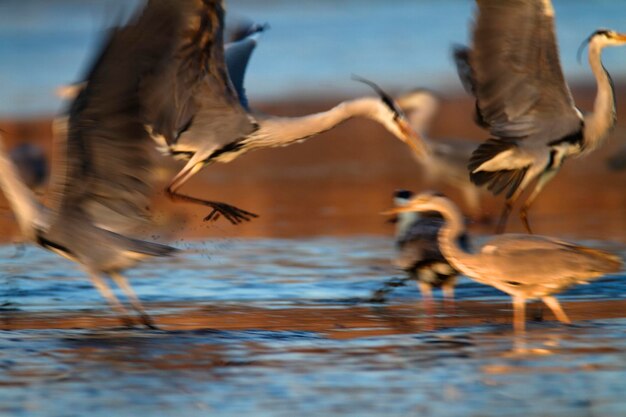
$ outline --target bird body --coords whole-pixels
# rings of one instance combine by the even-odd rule
[[[174,32],[181,21],[177,18],[179,10],[175,3],[165,0],[150,0],[140,13],[124,26],[112,30],[88,73],[87,81],[70,106],[67,116],[61,120],[55,136],[56,155],[53,162],[47,204],[41,204],[21,180],[0,139],[0,185],[14,213],[23,236],[31,242],[80,264],[89,275],[94,285],[118,312],[125,323],[132,323],[125,309],[103,279],[103,275],[110,276],[126,294],[146,326],[153,327],[152,322],[121,272],[147,257],[166,256],[175,252],[174,248],[125,236],[118,232],[149,223],[148,203],[154,187],[150,149],[152,141],[143,125],[142,108],[138,94],[142,80],[154,68],[163,63]]]
[[[388,101],[365,98],[341,103],[328,111],[308,116],[287,118],[263,115],[250,111],[242,94],[243,88],[242,65],[238,66],[237,76],[233,75],[237,85],[233,84],[224,56],[223,30],[224,12],[223,2],[214,0],[185,0],[187,25],[177,35],[177,47],[167,65],[159,71],[154,72],[153,80],[145,84],[149,87],[143,90],[143,101],[148,109],[146,117],[148,129],[163,152],[188,162],[167,186],[167,194],[172,199],[210,206],[213,210],[204,220],[214,220],[221,215],[233,223],[249,220],[257,215],[224,203],[205,200],[181,194],[178,190],[187,181],[204,167],[214,162],[229,162],[247,152],[254,149],[283,146],[298,142],[331,128],[349,118],[359,116],[370,118],[381,123],[399,139],[406,141],[413,133],[401,114]],[[251,52],[250,47],[244,50],[247,58]],[[232,64],[229,71],[236,71]]]
[[[443,219],[438,213],[432,212],[419,213],[415,212],[403,212],[398,214],[396,221],[396,241],[397,255],[394,260],[394,265],[403,270],[413,279],[417,282],[424,299],[430,302],[432,298],[432,288],[442,288],[445,297],[453,300],[454,287],[458,273],[448,262],[439,249],[438,234],[444,223]],[[407,204],[413,193],[403,190],[395,193],[394,200],[398,208]],[[468,243],[463,236],[464,244]]]
[[[536,179],[536,184],[520,210],[520,216],[529,233],[531,229],[527,219],[527,211],[544,187],[554,176],[568,157],[586,155],[603,144],[615,124],[615,101],[611,80],[600,59],[602,48],[626,43],[626,35],[607,30],[598,30],[587,39],[590,65],[597,82],[597,94],[592,112],[584,115],[576,108],[560,66],[554,26],[554,10],[549,0],[484,0],[478,2],[478,13],[473,32],[473,43],[470,48],[460,47],[454,51],[459,74],[464,85],[476,98],[477,123],[489,129],[492,137],[475,150],[468,166],[472,183],[484,185],[495,194],[505,193],[507,201],[497,230],[503,231],[510,211],[525,189]]]
[[[465,231],[462,217],[457,207],[448,199],[440,195],[424,193],[413,198],[405,207],[390,211],[438,211],[443,217],[446,223],[440,230],[438,239],[441,251],[447,260],[457,270],[480,283],[492,286],[512,296],[515,308],[515,326],[519,331],[524,329],[524,306],[527,299],[541,298],[553,311],[559,320],[569,322],[568,318],[553,295],[575,285],[588,282],[606,274],[619,271],[623,266],[620,258],[612,254],[550,237],[520,234],[504,234],[487,241],[477,252],[472,253],[459,246],[458,239]]]

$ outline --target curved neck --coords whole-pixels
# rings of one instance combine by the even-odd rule
[[[608,73],[601,62],[601,53],[602,47],[595,43],[589,44],[589,63],[597,83],[597,92],[592,113],[585,116],[584,139],[584,151],[588,152],[600,146],[607,137],[615,123],[616,117],[615,101],[612,81]]]
[[[465,231],[465,227],[462,215],[458,208],[451,203],[441,205],[438,209],[445,221],[444,225],[440,230],[438,238],[441,252],[449,263],[456,269],[468,275],[475,260],[475,256],[461,248],[459,244],[459,240]]]
[[[0,137],[0,187],[9,203],[16,218],[22,234],[26,237],[32,238],[33,234],[32,221],[36,218],[39,205],[33,193],[24,183],[20,177],[16,167],[10,159],[5,149],[3,140]]]
[[[299,117],[274,117],[260,118],[260,127],[250,138],[250,147],[272,147],[285,146],[305,139],[328,130],[353,117],[365,117],[379,122],[397,137],[403,138],[394,122],[390,111],[379,98],[366,97],[343,102],[327,111]]]

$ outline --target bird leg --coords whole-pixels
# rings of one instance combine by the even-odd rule
[[[130,317],[127,311],[117,298],[103,279],[102,277],[94,273],[89,273],[90,277],[93,284],[98,290],[101,294],[108,302],[113,309],[117,311],[124,326],[131,327],[135,324]]]
[[[408,278],[394,278],[387,281],[377,290],[373,293],[368,302],[381,303],[385,302],[386,295],[392,292],[394,288],[399,287],[405,285]]]
[[[513,199],[507,199],[505,203],[504,207],[501,213],[496,230],[495,234],[502,234],[505,230],[509,215],[512,209],[514,202],[515,201],[510,201]]]
[[[456,310],[454,295],[455,286],[456,280],[455,278],[451,278],[441,286],[444,302],[444,306],[446,310],[449,310],[448,313],[455,314]]]
[[[233,224],[238,224],[244,221],[249,221],[253,218],[259,217],[258,215],[224,203],[205,200],[177,193],[177,190],[189,179],[202,168],[204,162],[194,162],[190,161],[176,176],[167,188],[166,192],[169,198],[173,201],[181,201],[208,206],[214,209],[204,219],[204,221],[215,221],[222,215]]]
[[[525,313],[525,298],[518,296],[513,296],[514,318],[514,327],[515,333],[525,333],[525,320],[526,322]]]
[[[418,280],[417,284],[423,299],[423,303],[426,311],[429,315],[433,315],[434,311],[434,304],[432,292],[432,286],[429,284]]]
[[[140,301],[132,288],[124,276],[116,272],[111,272],[110,275],[114,281],[122,290],[126,295],[130,301],[132,306],[139,314],[142,322],[148,329],[158,330],[152,319],[145,311]]]
[[[533,233],[528,222],[527,213],[530,207],[533,203],[539,194],[548,182],[551,181],[558,171],[558,169],[550,169],[543,172],[540,176],[531,194],[525,201],[520,211],[520,217],[528,233],[531,234]]]
[[[560,304],[556,298],[552,296],[546,296],[542,297],[542,301],[549,307],[554,314],[556,318],[560,321],[564,323],[571,324],[570,320],[562,308]]]

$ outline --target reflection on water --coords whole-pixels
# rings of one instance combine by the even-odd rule
[[[190,243],[182,257],[146,266],[131,273],[133,285],[163,330],[122,329],[82,274],[70,264],[49,253],[30,248],[22,258],[8,259],[14,249],[1,247],[4,275],[0,281],[0,415],[22,416],[75,415],[223,416],[242,415],[267,416],[381,416],[431,415],[435,416],[620,415],[626,405],[623,395],[626,386],[626,308],[624,274],[608,277],[560,296],[576,325],[566,326],[555,323],[548,311],[543,322],[531,322],[525,341],[512,336],[509,297],[468,280],[460,280],[456,310],[439,309],[434,318],[425,314],[414,286],[399,287],[384,305],[365,301],[384,280],[397,275],[387,263],[393,246],[384,237],[234,240]]]

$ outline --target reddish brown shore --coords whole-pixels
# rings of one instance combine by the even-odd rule
[[[188,218],[185,228],[179,228],[185,238],[218,237],[283,237],[325,235],[387,234],[392,231],[379,213],[391,206],[391,192],[399,188],[418,190],[442,186],[424,183],[419,167],[413,159],[407,147],[375,123],[367,120],[353,120],[303,143],[283,148],[255,151],[228,164],[209,166],[183,189],[187,193],[233,204],[259,214],[260,218],[234,227],[223,220],[210,224],[201,221],[208,210],[183,204],[166,210],[168,218]],[[583,238],[599,238],[626,241],[626,171],[610,172],[606,165],[606,159],[620,148],[626,138],[626,114],[620,115],[619,109],[626,109],[626,87],[617,91],[618,124],[607,145],[588,157],[567,161],[561,172],[544,191],[531,211],[531,218],[537,233]],[[458,137],[479,142],[487,137],[486,132],[475,126],[472,119],[473,101],[462,93],[448,94],[431,132],[432,137]],[[26,140],[39,142],[47,151],[51,149],[50,119],[0,121],[0,128],[10,145]],[[266,113],[293,116],[327,109],[346,96],[316,102],[290,101],[267,103],[255,103],[255,108]],[[584,109],[591,109],[595,92],[594,86],[580,86],[573,91],[578,105]],[[16,228],[8,209],[0,218],[0,227],[5,241],[16,235]],[[503,200],[489,197],[484,200],[485,212],[495,216],[499,211]],[[520,221],[514,215],[510,223],[509,231],[522,231]],[[181,164],[164,159],[172,174]],[[444,191],[459,201],[459,193],[443,186]],[[616,86],[626,85],[624,81],[617,80]],[[491,227],[481,229],[489,233]]]

